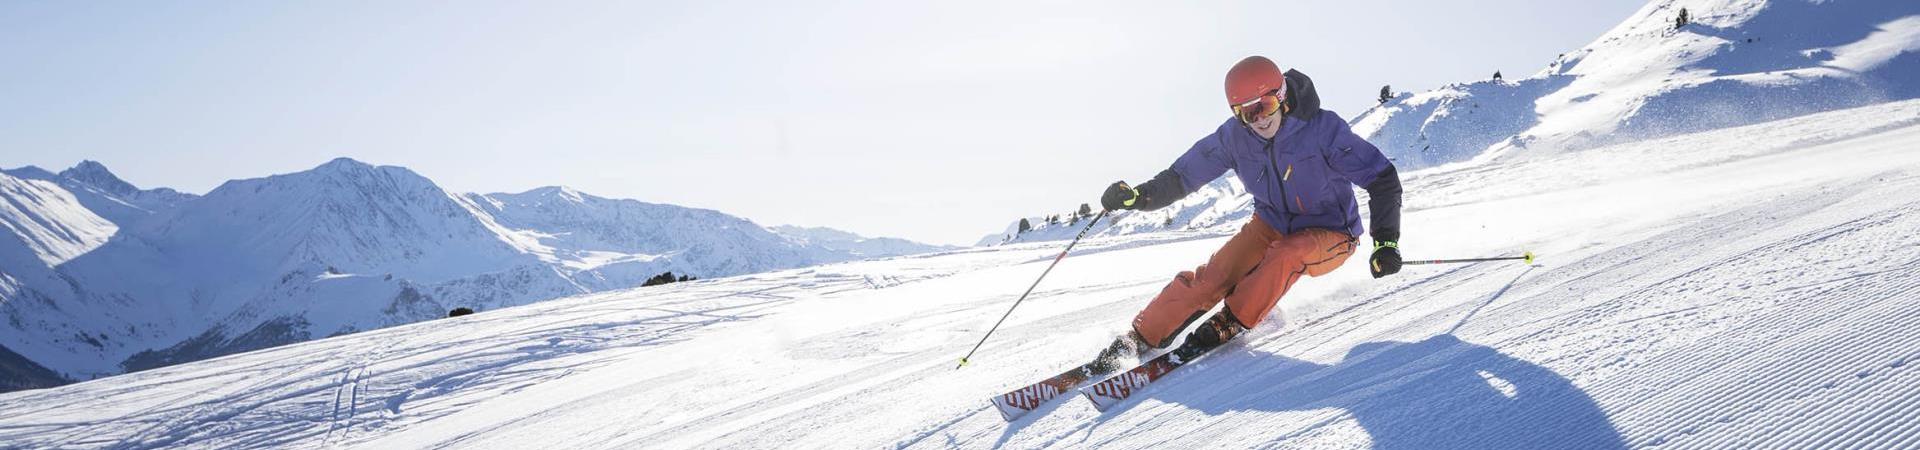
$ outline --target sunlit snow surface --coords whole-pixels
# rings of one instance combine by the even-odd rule
[[[1223,235],[1158,233],[1083,241],[961,371],[953,365],[1045,267],[1063,243],[1025,244],[674,284],[567,299],[337,337],[48,389],[0,394],[0,447],[35,448],[983,448],[1243,448],[1920,447],[1920,226],[1920,102],[1903,102],[1515,162],[1445,168],[1408,174],[1404,248],[1411,259],[1540,253],[1537,266],[1499,263],[1412,267],[1393,277],[1373,281],[1357,258],[1330,276],[1304,281],[1262,327],[1103,415],[1080,398],[1061,398],[1018,422],[1005,423],[986,399],[1086,360],[1119,331],[1172,274],[1201,262],[1224,241]]]

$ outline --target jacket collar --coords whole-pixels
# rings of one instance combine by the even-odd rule
[[[1286,117],[1282,124],[1282,128],[1276,133],[1276,141],[1284,141],[1296,134],[1305,127],[1304,120],[1297,117]]]
[[[1298,117],[1288,116],[1283,118],[1282,127],[1275,135],[1275,139],[1267,139],[1262,137],[1248,125],[1234,117],[1230,119],[1243,131],[1258,141],[1265,143],[1277,143],[1285,140],[1296,134],[1305,127],[1304,120]]]

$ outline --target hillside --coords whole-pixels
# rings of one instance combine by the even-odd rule
[[[1403,168],[1421,168],[1484,157],[1528,157],[1689,132],[1750,124],[1825,111],[1920,97],[1920,3],[1894,1],[1724,0],[1655,0],[1587,46],[1564,53],[1529,78],[1461,83],[1422,93],[1404,94],[1352,118],[1354,131],[1382,148]],[[1682,9],[1688,10],[1689,22],[1678,26],[1676,21]]]

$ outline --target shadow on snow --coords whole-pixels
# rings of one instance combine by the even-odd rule
[[[1146,394],[1160,401],[1184,405],[1211,415],[1237,411],[1264,411],[1281,412],[1337,409],[1346,412],[1370,435],[1375,449],[1512,448],[1624,448],[1623,438],[1594,400],[1564,377],[1544,367],[1450,335],[1440,335],[1418,342],[1370,342],[1353,347],[1340,364],[1325,365],[1260,351],[1250,351],[1254,356],[1207,364],[1213,372],[1261,373],[1236,384],[1208,383],[1196,378]],[[1278,438],[1285,439],[1315,430],[1309,426]]]

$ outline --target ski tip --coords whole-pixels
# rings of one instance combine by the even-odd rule
[[[1525,260],[1524,258],[1525,264],[1530,265],[1534,264],[1536,255],[1530,251],[1526,251],[1524,254]]]
[[[1030,410],[1014,407],[1003,402],[1002,398],[997,397],[990,400],[990,402],[994,407],[1003,417],[1006,422],[1013,422],[1027,414]]]
[[[1079,391],[1088,401],[1092,403],[1094,408],[1097,412],[1104,413],[1108,411],[1112,406],[1118,402],[1118,399],[1108,399],[1103,402],[1103,397],[1086,390]]]

